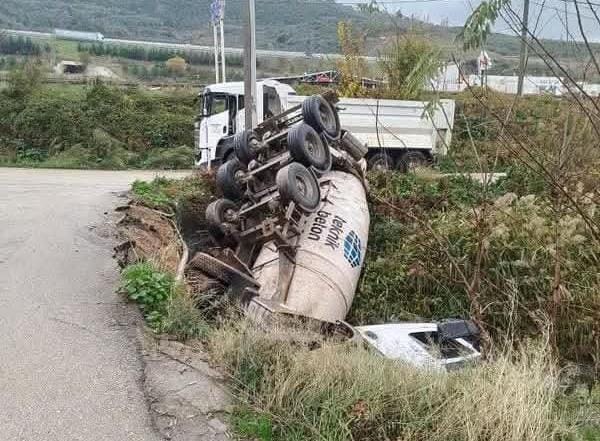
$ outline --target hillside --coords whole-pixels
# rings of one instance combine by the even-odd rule
[[[88,0],[4,0],[0,5],[0,27],[21,29],[50,30],[57,27],[101,32],[110,37],[195,42],[211,42],[212,33],[209,27],[209,0],[106,0],[101,3]],[[267,49],[272,48],[292,50],[334,51],[336,47],[336,23],[342,19],[351,19],[359,22],[364,20],[358,12],[349,7],[336,4],[332,0],[310,1],[310,8],[301,0],[273,0],[257,3],[258,41],[259,47]],[[227,40],[229,45],[241,46],[242,2],[238,0],[227,1]]]
[[[209,0],[105,0],[100,4],[91,0],[4,0],[0,5],[0,28],[50,31],[56,27],[101,32],[108,37],[134,39],[212,44],[212,31],[209,24]],[[379,12],[368,13],[328,0],[270,0],[257,2],[257,46],[262,49],[331,53],[338,51],[336,24],[342,20],[352,20],[355,30],[363,33],[366,49],[373,56],[398,32],[403,33],[409,30],[420,33],[437,43],[448,58],[475,58],[476,52],[464,54],[455,39],[461,28],[433,25],[399,15],[392,18],[385,13]],[[514,75],[518,66],[519,39],[502,33],[490,36],[487,48],[494,61],[493,74]],[[226,8],[226,41],[228,46],[242,47],[243,5],[242,0],[228,0]],[[545,44],[552,54],[574,70],[576,76],[580,76],[585,63],[581,63],[580,48],[554,40],[546,40]],[[530,75],[547,75],[552,74],[541,60],[532,55],[529,65]]]

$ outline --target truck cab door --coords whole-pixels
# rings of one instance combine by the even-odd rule
[[[199,146],[201,157],[200,163],[204,164],[215,159],[216,147],[221,139],[229,135],[231,122],[229,107],[230,96],[225,94],[214,94],[206,97],[205,114],[200,123]]]

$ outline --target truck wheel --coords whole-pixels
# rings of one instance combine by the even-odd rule
[[[241,163],[246,165],[250,163],[252,160],[256,159],[257,155],[256,149],[259,144],[258,138],[254,131],[250,130],[245,130],[245,131],[238,133],[234,136],[234,150],[237,157]]]
[[[404,153],[398,160],[397,168],[404,173],[413,172],[418,168],[422,167],[426,167],[430,165],[430,161],[427,156],[423,153],[418,151],[412,151]]]
[[[338,139],[341,131],[341,127],[338,113],[326,99],[319,95],[316,95],[309,97],[303,102],[302,109],[302,113],[304,121],[318,132],[322,132],[329,138],[334,139]]]
[[[234,285],[245,286],[257,286],[257,282],[253,279],[240,271],[216,258],[204,253],[197,253],[189,263],[190,266],[201,271],[207,275],[223,283],[228,286]]]
[[[237,210],[237,207],[235,203],[226,199],[219,199],[208,205],[205,214],[209,233],[215,240],[218,244],[231,247],[235,246],[235,241],[225,224],[232,224],[235,220],[235,214]]]
[[[313,127],[303,123],[292,128],[288,134],[288,148],[293,159],[307,167],[311,166],[320,171],[326,171],[330,165],[331,159],[331,153],[328,145],[324,144],[323,141]]]
[[[233,200],[238,200],[242,198],[245,192],[244,186],[242,180],[247,170],[246,167],[236,158],[234,158],[229,160],[220,167],[217,172],[216,181],[218,187],[226,198]]]
[[[394,166],[394,162],[392,158],[389,154],[385,153],[378,153],[369,158],[368,163],[369,169],[383,171],[393,170]]]
[[[292,163],[278,171],[276,179],[277,185],[282,203],[287,206],[292,201],[301,209],[307,212],[314,212],[318,207],[321,200],[320,186],[315,176],[305,167],[298,163]]]

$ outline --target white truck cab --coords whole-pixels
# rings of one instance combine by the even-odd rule
[[[227,138],[245,129],[245,121],[244,82],[229,82],[207,86],[200,95],[200,112],[195,124],[196,164],[200,165],[215,161],[219,163],[228,159],[232,151],[227,145]],[[297,94],[292,87],[274,80],[265,80],[257,83],[257,114],[259,123],[272,116],[283,112],[287,107],[287,96]]]
[[[386,358],[406,362],[418,367],[449,371],[459,369],[469,362],[473,362],[482,356],[479,351],[465,337],[450,337],[444,338],[438,324],[430,323],[408,323],[404,324],[389,324],[359,327],[355,328],[366,342]]]
[[[344,322],[339,322],[347,335],[351,335],[353,340],[361,342],[386,358],[407,363],[420,368],[441,371],[450,371],[460,369],[469,363],[473,363],[482,357],[479,348],[479,332],[477,328],[470,320],[448,320],[437,323],[397,323],[354,327]]]

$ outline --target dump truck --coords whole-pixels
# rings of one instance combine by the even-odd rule
[[[333,328],[347,339],[360,340],[385,357],[404,360],[415,364],[443,369],[477,358],[480,354],[472,343],[475,328],[462,321],[453,325],[423,324],[393,324],[353,328],[344,321],[351,308],[364,264],[369,235],[370,217],[367,200],[368,184],[366,177],[368,147],[342,125],[338,110],[339,100],[334,92],[305,98],[286,110],[265,120],[255,128],[236,133],[232,138],[233,153],[218,169],[215,182],[222,196],[207,206],[206,217],[209,232],[220,251],[212,254],[198,252],[189,264],[225,285],[231,298],[235,299],[250,318],[262,323],[277,317],[291,316],[316,323],[323,328]],[[437,345],[441,348],[440,356],[434,355]]]
[[[428,165],[437,157],[445,155],[451,143],[454,124],[455,102],[451,100],[441,100],[435,105],[426,102],[353,98],[343,98],[336,104],[342,126],[368,147],[366,159],[370,168],[392,168],[405,171],[414,167]],[[236,134],[244,131],[244,86],[242,81],[209,85],[199,94],[200,110],[195,125],[195,153],[197,166],[221,165],[234,155],[234,138]],[[257,83],[257,115],[260,122],[301,104],[307,97],[298,95],[291,86],[275,80],[265,80]]]

